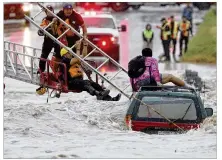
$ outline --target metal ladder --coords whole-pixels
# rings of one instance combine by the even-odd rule
[[[66,49],[76,57],[81,60],[81,62],[87,66],[90,70],[96,74],[101,78],[112,86],[125,96],[130,99],[131,97],[125,91],[130,85],[129,83],[128,85],[121,88],[119,87],[113,82],[112,81],[118,74],[122,72],[127,75],[128,78],[127,72],[123,67],[109,56],[99,48],[87,39],[83,39],[83,36],[77,31],[72,27],[64,21],[51,11],[45,7],[42,3],[36,3],[40,6],[41,10],[35,15],[36,16],[30,17],[26,15],[25,14],[25,18],[29,21],[35,26],[43,32],[55,42]],[[87,56],[83,58],[82,58],[77,54],[72,51],[72,47],[73,48],[76,46],[74,45],[71,47],[70,48],[65,45],[58,40],[65,35],[69,30],[70,30],[75,33],[79,38],[80,36],[80,41],[82,41],[84,40],[93,48],[91,52],[87,54]],[[41,13],[45,11],[47,11],[53,15],[53,17],[57,18],[57,20],[68,28],[64,33],[57,38],[56,38],[47,31],[46,29],[51,26],[54,22],[53,21],[50,23],[44,28],[41,27],[33,20]],[[87,57],[88,57],[95,51],[97,51],[101,53],[106,59],[103,63],[96,68],[95,68],[85,61]],[[109,79],[99,72],[99,70],[105,63],[110,62],[113,64],[119,69],[115,74],[113,77],[109,78]]]
[[[40,81],[38,75],[37,77],[38,64],[40,59],[41,49],[31,47],[7,41],[4,41],[4,77],[8,77],[14,79],[29,83],[31,84],[40,85]]]

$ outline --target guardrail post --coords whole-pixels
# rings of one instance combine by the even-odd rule
[[[31,80],[33,80],[33,66],[34,68],[33,63],[33,57],[31,57]]]
[[[8,65],[7,60],[8,62],[6,51],[4,51],[4,61],[6,62],[4,62],[6,66],[5,68],[7,73],[8,66],[7,68]],[[4,43],[4,47],[6,50],[6,43]]]

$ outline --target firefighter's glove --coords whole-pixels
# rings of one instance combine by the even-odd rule
[[[54,23],[58,21],[58,19],[57,18],[53,18],[52,20]]]
[[[87,39],[87,35],[83,35],[83,38],[84,40]]]

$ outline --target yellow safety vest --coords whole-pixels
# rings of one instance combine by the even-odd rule
[[[144,33],[145,38],[150,39],[152,38],[153,32],[152,30],[144,30],[143,35]]]
[[[69,69],[70,76],[73,78],[80,77],[78,78],[83,78],[83,71],[81,69],[79,64],[78,63],[80,62],[78,62],[72,65],[71,66]]]
[[[162,33],[161,38],[162,36],[162,40],[168,40],[168,38],[171,34],[171,32],[169,31],[165,31],[166,26],[170,26],[169,25],[167,22],[162,28],[161,26]]]
[[[178,30],[178,25],[180,25],[176,22],[174,22],[174,28],[172,33],[171,34],[171,38],[176,39],[177,38]]]
[[[181,32],[184,37],[188,37],[189,35],[190,22],[188,21],[184,22],[186,23],[182,22],[180,24],[180,28]]]

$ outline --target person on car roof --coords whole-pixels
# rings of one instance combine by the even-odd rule
[[[158,63],[156,59],[152,57],[152,51],[150,48],[146,48],[142,50],[142,56],[146,57],[145,58],[145,63],[146,69],[142,75],[137,78],[130,78],[130,82],[133,89],[133,91],[138,91],[141,86],[155,86],[165,84],[171,82],[176,85],[179,86],[191,88],[191,86],[185,83],[185,82],[180,79],[176,77],[171,74],[160,74],[158,68]]]

